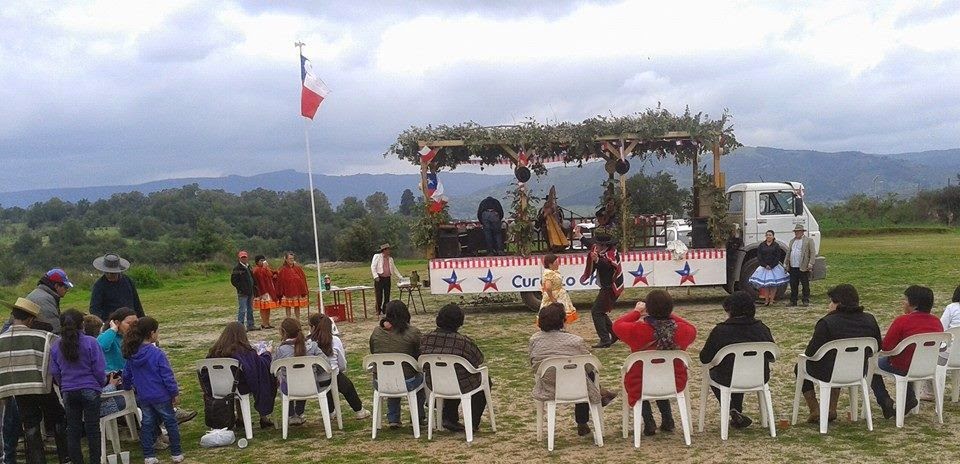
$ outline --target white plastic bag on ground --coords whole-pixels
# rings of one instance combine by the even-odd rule
[[[212,429],[202,436],[200,442],[201,447],[210,448],[228,446],[232,445],[236,438],[234,432],[228,429]]]

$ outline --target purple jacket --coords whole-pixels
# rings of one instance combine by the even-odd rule
[[[150,404],[165,403],[170,401],[179,394],[178,384],[168,360],[162,350],[152,344],[143,344],[133,356],[129,358],[123,370],[122,383],[124,389],[135,389],[138,402],[144,404]]]
[[[105,359],[96,338],[80,334],[79,343],[79,359],[72,363],[64,357],[61,347],[62,340],[58,340],[52,345],[50,363],[50,373],[55,383],[59,385],[62,392],[67,392],[88,389],[100,391],[107,382],[105,371]]]

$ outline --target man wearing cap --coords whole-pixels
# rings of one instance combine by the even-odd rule
[[[144,311],[138,293],[132,280],[122,273],[131,267],[129,261],[114,253],[109,253],[94,260],[93,267],[104,274],[94,284],[91,291],[90,313],[97,316],[102,320],[107,321],[114,310],[124,307],[132,308],[138,317],[144,317]]]
[[[62,269],[54,268],[45,273],[38,282],[37,287],[25,297],[40,306],[40,312],[36,320],[50,325],[53,333],[60,334],[60,299],[74,286],[68,278],[66,273]],[[12,318],[7,322],[7,326],[12,325]]]
[[[378,314],[384,313],[384,305],[390,300],[391,282],[391,277],[395,275],[399,279],[403,278],[396,266],[391,254],[391,247],[389,243],[384,243],[379,248],[380,252],[374,255],[371,264],[371,270],[374,281],[374,285],[376,298],[376,309]]]
[[[231,275],[231,283],[237,291],[238,305],[237,321],[241,324],[246,326],[248,331],[257,330],[254,324],[253,313],[253,301],[255,296],[257,296],[257,286],[248,262],[248,252],[242,249],[238,254],[238,263],[234,268]]]
[[[790,279],[790,302],[787,306],[797,306],[798,296],[798,286],[802,286],[802,306],[808,306],[810,293],[809,288],[809,277],[816,255],[815,245],[813,240],[805,235],[805,227],[801,224],[797,224],[794,229],[795,237],[789,242],[787,255],[784,262],[784,267],[788,270]]]
[[[52,389],[51,377],[48,369],[52,343],[55,337],[49,332],[30,328],[41,312],[41,307],[29,299],[19,297],[15,304],[2,303],[11,310],[13,321],[10,329],[0,335],[0,353],[10,354],[16,351],[17,356],[6,356],[0,366],[0,398],[14,398],[18,405],[24,433],[28,463],[46,463],[41,426],[41,420],[53,429],[59,462],[68,462],[63,406]]]

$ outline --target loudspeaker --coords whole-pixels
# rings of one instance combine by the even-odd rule
[[[453,258],[460,257],[460,245],[458,235],[445,235],[441,234],[438,238],[437,243],[437,257],[442,258]]]

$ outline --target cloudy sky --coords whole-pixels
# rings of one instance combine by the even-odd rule
[[[326,1],[99,1],[78,3],[10,0],[0,6],[0,190],[124,184],[176,177],[252,174],[282,169],[305,170],[304,129],[309,130],[317,172],[332,174],[363,172],[416,172],[412,165],[380,156],[400,131],[412,125],[474,121],[484,124],[512,123],[531,116],[541,120],[579,120],[599,114],[626,114],[658,104],[677,112],[687,106],[717,116],[727,107],[734,116],[737,135],[744,144],[832,151],[855,150],[890,153],[960,147],[960,2],[799,1],[795,2],[661,1]],[[295,40],[306,42],[304,52],[332,91],[312,125],[299,116],[299,66]]]

